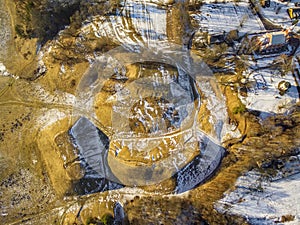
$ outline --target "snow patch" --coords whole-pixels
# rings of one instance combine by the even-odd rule
[[[216,204],[216,209],[222,213],[227,213],[231,215],[238,215],[246,218],[250,224],[257,225],[287,224],[292,225],[296,225],[300,223],[300,174],[298,173],[288,177],[273,182],[266,179],[258,172],[253,170],[240,177],[237,181],[235,186],[235,190],[229,193]]]
[[[299,94],[297,88],[297,83],[291,71],[284,76],[277,74],[275,70],[271,68],[262,69],[250,72],[248,76],[247,75],[248,83],[246,86],[247,90],[247,96],[241,96],[241,91],[239,96],[242,102],[248,109],[253,110],[270,113],[285,113],[290,107],[292,105],[299,102]],[[282,95],[278,89],[278,84],[282,81],[290,82],[291,86],[287,92]],[[257,62],[262,65],[268,65],[268,59],[261,59]]]
[[[191,14],[192,18],[199,24],[202,31],[206,31],[210,34],[213,34],[226,32],[226,33],[232,30],[238,30],[241,35],[248,33],[250,31],[257,31],[264,30],[264,26],[257,16],[254,15],[249,7],[249,3],[243,2],[235,3],[229,2],[227,3],[206,3],[201,7],[200,12]]]

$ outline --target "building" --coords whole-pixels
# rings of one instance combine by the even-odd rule
[[[258,51],[263,54],[269,53],[278,52],[282,51],[286,49],[288,43],[287,39],[288,31],[281,31],[277,32],[267,33],[259,37],[257,37]]]

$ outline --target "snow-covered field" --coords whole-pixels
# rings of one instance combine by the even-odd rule
[[[252,225],[264,225],[283,224],[296,225],[300,224],[300,175],[299,171],[300,163],[300,155],[290,157],[290,162],[286,162],[281,170],[282,170],[291,165],[295,168],[294,173],[289,176],[280,176],[279,179],[266,178],[257,171],[253,170],[240,177],[235,184],[235,190],[229,193],[215,205],[217,210],[224,213],[226,212],[232,215],[239,215],[245,217]]]
[[[0,55],[0,60],[4,58],[7,52],[7,42],[11,37],[11,32],[8,25],[10,23],[10,19],[8,13],[4,9],[5,5],[4,4],[4,0],[0,0],[0,50],[1,48]]]
[[[146,5],[144,1],[139,0],[137,1],[126,1],[123,10],[120,11],[118,15],[112,15],[108,17],[99,16],[93,17],[93,21],[87,25],[82,28],[82,32],[88,33],[91,29],[94,33],[97,38],[105,37],[109,37],[117,42],[121,43],[125,45],[137,45],[149,47],[157,47],[158,44],[166,45],[167,29],[167,9],[160,8],[153,4],[147,3]]]
[[[297,88],[297,84],[291,72],[287,73],[285,76],[281,76],[278,71],[271,68],[265,68],[254,71],[250,71],[248,75],[247,97],[240,96],[241,101],[245,104],[248,109],[255,110],[267,113],[283,113],[292,105],[299,101],[299,94]],[[280,95],[278,88],[278,84],[282,81],[287,81],[292,85],[284,95]],[[260,60],[259,62],[266,66],[272,61],[269,57],[268,59]]]
[[[280,25],[287,28],[288,26],[289,28],[292,24],[292,21],[289,16],[287,12],[287,9],[295,6],[294,2],[297,0],[291,0],[291,2],[282,2],[278,0],[271,0],[270,5],[270,7],[264,7],[266,8],[261,7],[260,10],[261,14],[267,19],[275,24]],[[300,30],[300,26],[296,26],[295,30]]]
[[[254,15],[249,7],[249,3],[243,2],[237,3],[229,2],[227,3],[207,3],[202,6],[199,13],[194,13],[191,15],[193,19],[197,21],[200,25],[200,29],[203,31],[208,31],[209,34],[228,32],[235,29],[239,30],[240,35],[250,32],[259,31],[264,30],[264,26],[257,16]]]

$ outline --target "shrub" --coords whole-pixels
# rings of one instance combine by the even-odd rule
[[[233,113],[234,114],[243,113],[247,110],[246,109],[245,105],[241,103],[239,106],[234,107],[232,111]]]

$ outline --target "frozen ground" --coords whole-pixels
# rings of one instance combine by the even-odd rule
[[[292,21],[289,16],[287,12],[287,9],[295,6],[294,2],[297,0],[291,0],[291,2],[282,2],[278,0],[271,0],[270,5],[270,7],[266,7],[266,8],[261,7],[260,11],[263,16],[270,21],[278,25],[280,25],[284,27],[289,27],[292,25]],[[295,31],[300,30],[300,26],[299,25],[295,27]]]
[[[281,76],[279,71],[272,68],[263,68],[273,64],[277,57],[272,57],[268,58],[264,58],[257,61],[256,67],[261,69],[255,70],[251,70],[246,73],[246,77],[248,77],[247,92],[247,97],[240,96],[241,101],[245,104],[248,109],[255,110],[268,113],[283,113],[288,109],[290,105],[294,104],[299,101],[299,94],[297,88],[298,83],[299,85],[299,77],[296,76],[294,77],[291,72],[287,73],[285,76]],[[283,95],[279,95],[278,84],[282,81],[287,81],[291,84],[291,88]]]
[[[288,176],[280,175],[273,179],[265,177],[257,171],[253,170],[240,177],[235,184],[235,190],[226,194],[226,196],[215,205],[218,211],[232,215],[239,215],[245,217],[252,225],[266,225],[281,224],[296,225],[300,224],[300,175],[299,171],[300,161],[300,155],[290,157],[278,173],[287,168],[294,172]]]
[[[93,31],[96,37],[103,37],[108,36],[118,42],[128,46],[133,45],[137,45],[151,47],[155,47],[160,44],[164,45],[166,44],[167,28],[167,10],[160,8],[153,4],[145,4],[145,1],[127,1],[124,6],[123,10],[121,10],[117,16],[113,15],[105,18],[100,16],[98,17],[94,17],[92,23],[87,26],[83,27],[83,32],[88,32]],[[129,19],[125,19],[123,18],[131,18]]]
[[[8,49],[7,48],[7,42],[11,37],[11,32],[9,28],[10,26],[8,25],[10,22],[9,16],[4,8],[5,7],[4,0],[0,0],[0,50],[1,48],[0,55],[0,60],[4,58]]]
[[[242,35],[249,32],[253,32],[257,31],[264,30],[264,26],[258,17],[254,15],[249,7],[249,3],[245,2],[235,3],[229,2],[227,3],[206,3],[201,7],[200,12],[192,14],[192,18],[198,22],[202,31],[208,31],[209,34],[218,33],[228,32],[235,29],[239,30],[241,36]]]

